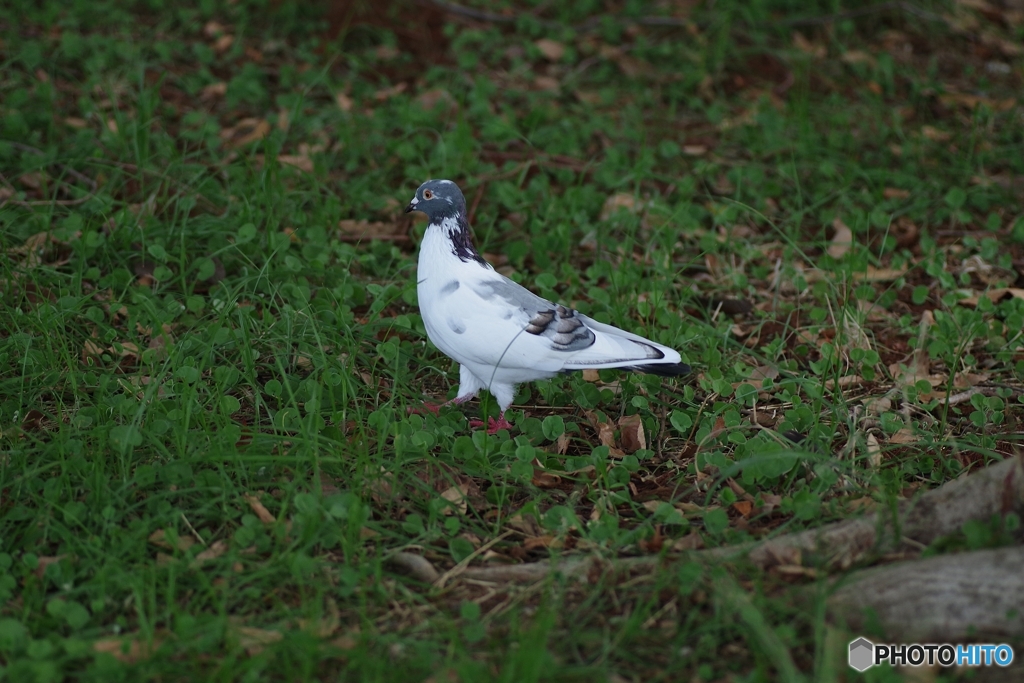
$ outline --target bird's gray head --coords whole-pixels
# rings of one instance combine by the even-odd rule
[[[423,183],[417,190],[413,198],[407,207],[405,212],[420,211],[427,215],[431,223],[435,223],[458,214],[464,218],[466,211],[466,206],[463,194],[453,181],[440,179],[442,180],[429,180]]]

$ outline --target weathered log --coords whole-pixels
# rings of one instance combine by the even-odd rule
[[[916,552],[939,537],[957,532],[967,521],[984,521],[1013,511],[1024,516],[1024,459],[1018,456],[1001,461],[972,474],[960,477],[915,499],[901,502],[892,512],[884,511],[765,541],[700,551],[687,555],[696,559],[730,560],[747,558],[761,568],[783,565],[811,565],[840,570],[883,554],[908,551]],[[526,564],[467,568],[462,576],[479,580],[508,581],[534,581],[556,571],[567,576],[583,577],[602,564],[610,568],[636,569],[664,562],[662,557],[631,558],[615,561],[593,558],[570,557],[557,561],[544,561]]]
[[[1024,637],[1024,547],[1015,546],[925,558],[863,570],[839,580],[840,587],[828,600],[829,610],[853,632],[861,632],[870,624],[881,626],[892,643],[949,643],[978,642],[999,643]]]
[[[765,568],[781,564],[813,564],[833,569],[845,569],[872,556],[896,552],[917,551],[940,537],[954,533],[969,521],[982,521],[1011,512],[1024,513],[1024,460],[1018,456],[994,464],[975,473],[955,479],[912,500],[901,502],[892,513],[884,511],[769,540],[754,546],[740,549],[724,548],[710,550],[705,553],[715,557],[729,557],[741,552],[760,567]],[[819,562],[810,562],[800,556],[805,553],[819,554]]]

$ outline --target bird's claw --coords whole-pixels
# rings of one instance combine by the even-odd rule
[[[487,428],[487,433],[492,436],[502,429],[511,430],[513,426],[505,418],[503,413],[496,421],[493,417],[488,417]],[[470,427],[481,427],[485,425],[481,420],[475,419],[470,419]]]
[[[429,413],[437,416],[441,407],[447,404],[432,404],[424,402],[421,406],[409,406],[407,409],[407,415]]]

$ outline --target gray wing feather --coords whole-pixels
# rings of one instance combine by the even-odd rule
[[[595,343],[596,337],[593,331],[588,328],[583,317],[574,310],[555,304],[536,295],[509,279],[502,278],[479,283],[480,289],[476,292],[486,300],[498,297],[522,311],[529,317],[525,332],[551,339],[552,349],[558,351],[575,351],[589,347]]]

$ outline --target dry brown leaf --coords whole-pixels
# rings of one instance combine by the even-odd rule
[[[42,175],[38,172],[27,172],[18,176],[18,182],[26,188],[29,189],[36,190],[40,189],[42,182]]]
[[[507,525],[521,532],[529,537],[539,535],[542,530],[533,515],[529,514],[524,516],[519,512],[507,519]]]
[[[875,65],[877,60],[871,54],[858,50],[848,50],[839,58],[844,62],[848,64],[866,64],[871,66]]]
[[[833,220],[832,224],[835,232],[827,251],[828,255],[835,259],[840,259],[848,252],[852,245],[853,241],[853,235],[851,229],[838,217]]]
[[[868,496],[864,496],[845,500],[845,508],[851,511],[862,511],[867,512],[875,509],[877,505],[877,501]]]
[[[906,268],[899,269],[885,268],[879,268],[869,265],[865,272],[857,272],[853,273],[853,277],[854,281],[863,282],[881,282],[895,280],[903,276],[906,272]]]
[[[561,479],[559,476],[547,471],[540,467],[535,466],[533,476],[531,481],[534,486],[543,489],[551,489],[558,488],[561,483]]]
[[[911,195],[910,191],[897,188],[886,187],[883,191],[883,197],[886,199],[905,199],[910,197]]]
[[[895,316],[877,303],[868,301],[863,299],[857,299],[857,310],[864,315],[864,319],[870,322],[891,322],[895,320]]]
[[[913,429],[909,427],[904,427],[900,429],[888,439],[888,442],[892,444],[901,444],[901,445],[917,443],[920,439],[915,434]]]
[[[435,88],[421,93],[415,98],[415,102],[422,108],[426,110],[435,110],[439,105],[443,105],[445,110],[448,111],[455,109],[457,105],[456,101],[448,91],[441,88]]]
[[[335,94],[335,100],[338,107],[345,113],[351,112],[354,105],[354,101],[349,96],[343,92],[339,92]]]
[[[182,552],[186,551],[196,543],[195,539],[190,536],[178,536],[176,540],[173,544],[168,538],[164,529],[158,529],[151,534],[148,538],[149,542],[159,547],[167,549],[176,549]]]
[[[727,428],[724,422],[724,418],[720,415],[716,419],[710,432],[706,438],[704,443],[711,443],[719,436],[725,432]]]
[[[652,514],[656,512],[663,505],[665,501],[657,500],[649,500],[642,503],[642,507]]]
[[[779,565],[772,568],[773,572],[788,578],[809,578],[813,579],[818,577],[819,573],[815,568],[805,567],[798,565]]]
[[[803,52],[817,59],[824,59],[827,55],[827,47],[822,44],[815,44],[808,40],[803,34],[798,31],[794,31],[792,36],[794,47]]]
[[[837,386],[841,389],[844,389],[864,383],[863,378],[858,375],[848,375],[838,378],[838,380],[830,379],[826,380],[824,383],[825,388],[831,390]]]
[[[753,505],[750,501],[743,500],[732,503],[731,507],[741,514],[744,518],[748,518],[753,510]]]
[[[884,396],[865,399],[863,404],[866,411],[869,413],[876,415],[880,415],[891,410],[892,404],[891,398]]]
[[[973,294],[958,301],[959,304],[972,306],[976,306],[980,297],[984,296],[994,303],[997,303],[1007,297],[1024,299],[1024,289],[1003,287],[988,290],[980,294]]]
[[[620,437],[622,450],[628,454],[634,453],[638,450],[647,448],[647,441],[641,417],[638,415],[623,416],[619,421]]]
[[[203,87],[200,94],[200,99],[205,101],[220,98],[226,95],[227,89],[227,84],[224,80],[219,82],[212,83]]]
[[[327,638],[331,636],[336,632],[340,625],[340,611],[335,600],[329,597],[326,600],[326,605],[325,613],[320,619],[312,620],[300,619],[299,623],[302,628],[317,637],[322,638]]]
[[[356,649],[359,645],[359,629],[355,628],[352,632],[340,635],[330,641],[330,645],[338,649],[346,651]]]
[[[953,384],[954,388],[961,390],[971,388],[979,384],[989,381],[990,377],[987,373],[971,373],[966,372],[962,373],[957,373],[954,377]]]
[[[457,511],[461,514],[465,514],[468,508],[468,501],[467,496],[469,488],[469,483],[462,483],[450,487],[440,494],[441,498],[453,504],[454,505],[445,507],[442,511],[444,515],[450,515]]]
[[[138,357],[139,353],[139,347],[135,344],[131,342],[117,342],[106,349],[112,356],[124,358],[129,357]]]
[[[274,515],[269,512],[256,495],[249,494],[245,494],[244,498],[259,520],[265,524],[272,524],[276,522]]]
[[[930,125],[926,125],[921,128],[921,134],[928,139],[935,142],[945,142],[952,139],[952,133],[942,131],[935,127]]]
[[[600,375],[598,370],[592,369],[585,369],[582,373],[583,380],[589,382],[598,382],[600,379]]]
[[[923,380],[927,382],[933,388],[946,385],[948,379],[947,375],[940,373],[932,374],[928,374],[926,367],[923,373],[912,367],[909,368],[897,363],[893,363],[888,368],[892,377],[905,386],[913,385]],[[926,397],[922,396],[922,400],[930,400]]]
[[[754,382],[759,385],[765,379],[769,379],[773,380],[779,378],[779,371],[777,366],[772,365],[770,366],[758,366],[754,367],[748,377],[748,380]]]
[[[950,92],[939,95],[939,100],[944,104],[961,106],[971,111],[981,105],[985,106],[996,111],[1005,111],[1012,108],[1017,102],[1012,98],[1005,100],[998,100],[978,95]]]
[[[277,158],[280,163],[297,168],[307,173],[312,173],[314,169],[314,161],[307,156],[297,155],[279,155]]]
[[[614,193],[605,200],[600,215],[600,220],[604,221],[614,216],[620,210],[624,210],[630,213],[636,214],[643,210],[644,207],[642,202],[638,202],[637,198],[632,194],[626,193]]]
[[[237,639],[238,644],[244,649],[249,656],[254,656],[260,653],[268,646],[283,639],[283,634],[277,631],[245,626],[234,626],[231,630]]]
[[[197,554],[191,564],[191,568],[197,568],[210,560],[218,558],[222,556],[227,551],[228,546],[225,540],[217,540],[206,549]]]
[[[213,49],[218,53],[222,53],[229,49],[234,44],[234,36],[230,34],[224,34],[216,39],[213,45]]]
[[[37,557],[38,563],[34,571],[34,574],[41,579],[44,574],[46,569],[49,565],[57,563],[68,556],[67,554],[60,554],[62,555],[50,556],[41,556]]]
[[[525,539],[522,544],[525,550],[531,550],[539,548],[558,548],[562,547],[563,543],[561,539],[551,535],[544,535]]]
[[[228,147],[241,147],[263,138],[270,134],[272,128],[270,123],[264,119],[247,118],[239,122],[235,127],[222,130],[220,136]],[[242,131],[247,129],[251,129],[247,133],[243,133],[240,137],[236,138],[234,136]]]
[[[646,76],[652,74],[654,70],[651,64],[641,59],[637,58],[625,53],[622,48],[605,44],[600,46],[598,51],[600,56],[613,61],[627,78],[637,78]]]
[[[161,632],[157,632],[151,641],[143,640],[138,634],[120,637],[108,637],[93,642],[94,652],[111,654],[120,661],[131,664],[147,659],[159,648],[165,635]]]
[[[869,432],[866,436],[866,449],[868,462],[871,467],[876,469],[881,465],[882,454],[880,446],[878,441],[874,434]]]
[[[847,309],[844,311],[843,320],[843,350],[847,352],[852,349],[872,350],[872,344],[867,334],[859,322],[851,311]]]
[[[671,549],[675,552],[680,552],[698,550],[704,546],[703,539],[697,531],[691,531],[688,535],[678,539],[672,543]]]
[[[27,411],[21,421],[21,426],[24,431],[35,431],[40,429],[42,421],[45,418],[44,413],[37,409],[34,408]]]
[[[203,26],[203,33],[209,38],[214,38],[226,32],[226,28],[222,24],[214,20],[210,20]]]
[[[661,525],[655,525],[653,536],[649,539],[641,539],[637,544],[642,551],[652,554],[660,553],[664,545],[665,540],[661,530]]]
[[[401,82],[396,85],[380,89],[373,94],[374,99],[379,102],[383,102],[396,96],[404,92],[408,88],[408,84],[404,82]]]
[[[705,508],[697,504],[685,501],[679,501],[674,503],[674,507],[681,512],[686,513],[699,513],[704,512]],[[705,509],[709,510],[713,509],[717,509],[717,506],[711,506]]]
[[[554,77],[544,75],[540,75],[535,77],[533,83],[534,88],[540,91],[553,92],[560,90],[560,82]]]
[[[977,253],[963,260],[957,274],[969,273],[975,275],[987,285],[1004,285],[1018,280],[1018,273],[1012,269],[1000,267],[987,262]]]
[[[780,494],[761,493],[761,499],[763,504],[761,510],[767,514],[782,504],[782,498]]]
[[[614,425],[608,422],[599,422],[595,413],[587,413],[592,425],[598,433],[599,442],[603,445],[613,449],[616,445],[614,434]]]
[[[543,38],[535,41],[534,45],[548,61],[559,61],[563,56],[566,49],[562,43],[547,38]]]
[[[87,363],[89,358],[99,358],[104,353],[104,348],[99,343],[92,339],[87,339],[84,344],[82,354],[82,359],[83,363]]]

